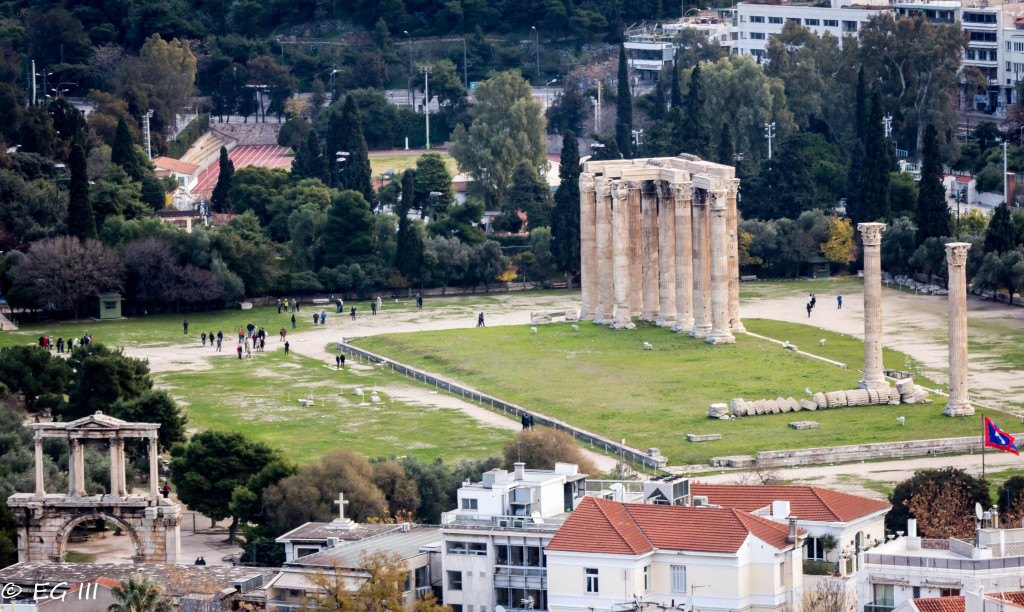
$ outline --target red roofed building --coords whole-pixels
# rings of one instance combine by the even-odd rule
[[[751,612],[773,612],[784,605],[798,611],[803,595],[802,544],[805,534],[792,520],[782,524],[739,509],[650,504],[632,504],[586,496],[574,510],[545,549],[548,579],[548,609],[553,612],[619,610],[637,600],[665,607],[682,607],[685,603],[688,609]]]
[[[894,612],[1024,612],[1024,591],[1010,591],[989,593],[979,592],[969,592],[965,595],[909,599],[894,610]]]

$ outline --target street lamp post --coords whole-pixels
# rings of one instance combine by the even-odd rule
[[[531,28],[535,37],[535,50],[536,72],[537,78],[539,83],[540,78],[539,61],[539,35],[537,30],[535,26],[531,26]]]
[[[412,45],[410,33],[406,30],[402,31],[408,38],[409,73],[408,84],[408,92],[409,94],[408,99],[411,109],[415,111],[414,107],[412,79],[413,78],[412,59]]]
[[[467,43],[465,38],[463,37],[462,41],[463,45],[463,59],[464,81],[464,86],[468,91],[469,87],[468,81],[467,56]]]
[[[337,186],[338,188],[342,188],[341,173],[341,164],[345,162],[350,154],[349,152],[343,151],[336,151],[336,162],[338,175]]]
[[[432,71],[432,66],[421,66],[420,69],[424,73],[425,83],[425,92],[424,107],[426,122],[426,149],[430,150],[430,133],[429,110],[430,97],[429,94],[429,75]]]
[[[765,123],[765,136],[768,142],[768,160],[770,161],[772,158],[772,140],[775,135],[775,129],[776,125],[774,121],[770,123]]]

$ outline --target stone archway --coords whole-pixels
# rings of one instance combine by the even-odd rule
[[[140,539],[132,525],[118,517],[104,512],[95,511],[80,515],[70,519],[60,528],[55,537],[53,551],[49,558],[53,561],[60,562],[65,561],[66,546],[68,539],[76,526],[84,522],[92,520],[103,520],[112,522],[129,535],[135,550],[133,558],[141,558],[143,554]]]

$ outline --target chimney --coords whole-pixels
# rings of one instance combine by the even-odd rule
[[[999,514],[998,507],[994,504],[991,509],[991,527],[994,529],[999,529],[1000,524],[999,523]]]
[[[518,463],[514,463],[514,476],[515,480],[524,480],[525,463],[521,462],[516,462]]]
[[[789,534],[787,538],[787,542],[791,544],[796,544],[798,540],[798,534],[797,521],[796,517],[789,517]]]
[[[779,501],[773,501],[771,507],[772,518],[777,521],[781,521],[789,518],[790,510],[790,501],[777,500]]]
[[[907,535],[909,538],[913,538],[917,537],[917,530],[916,519],[910,518],[907,523]]]

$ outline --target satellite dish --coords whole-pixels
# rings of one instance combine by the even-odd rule
[[[984,511],[980,503],[976,502],[975,507],[975,513],[976,517],[978,520],[982,520]]]
[[[494,612],[506,612],[506,608],[504,606],[498,605],[493,608]]]

